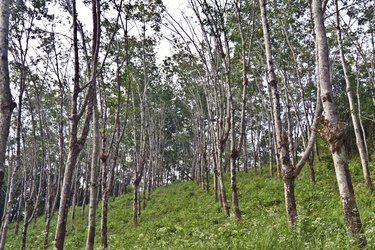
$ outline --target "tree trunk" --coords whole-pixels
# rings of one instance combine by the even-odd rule
[[[73,175],[72,192],[72,200],[70,210],[71,208],[70,215],[70,220],[71,230],[73,231],[75,227],[75,210],[77,198],[77,186],[78,170],[76,166],[75,172]]]
[[[12,99],[10,88],[10,83],[8,61],[8,46],[9,42],[8,38],[9,28],[9,16],[10,12],[9,10],[10,4],[10,0],[5,0],[0,2],[0,187],[3,186],[5,160],[6,150],[10,126],[11,121],[11,117],[13,110],[16,106]],[[4,249],[5,244],[6,232],[7,225],[3,224],[7,222],[5,220],[2,221],[0,244],[0,249]],[[7,210],[4,210],[4,215],[7,216]]]
[[[339,123],[336,111],[336,106],[333,101],[332,88],[329,69],[328,46],[323,16],[322,5],[321,0],[312,0],[312,10],[314,22],[314,27],[318,51],[318,72],[319,82],[321,89],[321,98],[325,116],[322,120],[323,127],[322,136],[328,141],[331,153],[333,158],[338,186],[342,205],[345,224],[349,235],[359,246],[366,246],[366,236],[363,234],[362,225],[354,194],[353,186],[351,180],[348,167],[348,159],[346,149],[343,142],[344,138],[344,131],[341,124]]]
[[[237,190],[236,171],[236,167],[235,169],[236,163],[236,158],[238,157],[232,157],[231,164],[231,181],[232,199],[233,213],[236,219],[239,220],[241,219],[241,215],[239,207],[238,196]]]
[[[269,115],[268,116],[268,142],[269,160],[269,173],[272,178],[274,174],[273,165],[273,157],[274,159],[273,152],[273,141],[272,130],[271,121]]]
[[[314,166],[314,158],[315,154],[313,148],[312,150],[309,157],[309,163],[310,177],[312,182],[315,183],[316,183],[315,171]]]
[[[356,140],[356,142],[360,157],[363,171],[363,175],[365,180],[366,190],[370,192],[373,190],[372,182],[371,180],[366,150],[363,138],[361,132],[361,130],[357,115],[356,114],[353,97],[351,83],[348,74],[348,66],[345,58],[345,54],[343,46],[341,30],[340,23],[340,14],[338,4],[338,0],[335,0],[336,10],[337,39],[339,48],[341,63],[343,68],[344,76],[346,84],[346,91],[348,99],[350,112],[354,129]]]
[[[147,173],[150,172],[146,170],[144,174],[144,177],[142,185],[143,186],[142,189],[142,210],[145,210],[146,208],[146,185],[148,176]]]
[[[293,167],[290,161],[290,156],[288,148],[288,140],[287,133],[282,130],[280,105],[280,99],[278,89],[276,76],[274,70],[271,45],[267,18],[266,5],[266,0],[259,0],[261,12],[264,41],[265,45],[267,66],[268,78],[268,86],[270,90],[271,99],[272,105],[274,128],[275,128],[277,149],[278,149],[281,165],[282,174],[284,182],[285,203],[286,207],[287,215],[290,224],[294,225],[297,219],[297,210],[295,202],[294,191],[294,182]]]
[[[17,171],[17,167],[15,166],[11,174],[9,186],[8,184],[8,192],[5,209],[4,208],[4,213],[3,220],[1,226],[0,250],[4,249],[6,239],[7,229],[8,226],[10,221],[10,218],[12,207],[13,196],[15,187],[15,175]]]
[[[21,218],[21,205],[23,202],[23,200],[24,198],[22,193],[21,196],[19,198],[17,205],[16,221],[15,228],[15,235],[18,235],[19,229],[19,225]],[[22,180],[21,189],[22,191],[24,183],[23,182]]]
[[[139,210],[138,203],[138,186],[139,186],[138,184],[134,184],[133,187],[134,191],[133,189],[133,225],[138,225],[138,208]]]
[[[217,166],[218,180],[218,184],[220,191],[220,198],[221,204],[224,210],[225,216],[229,218],[230,216],[229,206],[228,205],[226,193],[222,172],[222,153],[220,152],[218,156],[217,162],[218,162]]]
[[[213,180],[214,197],[214,198],[217,203],[219,200],[218,184],[218,177],[216,169],[214,169]],[[215,166],[214,164],[214,168],[216,168]]]
[[[88,231],[86,243],[86,250],[90,250],[94,249],[95,228],[96,222],[97,195],[98,179],[97,174],[99,151],[99,136],[100,138],[99,131],[99,113],[97,103],[96,91],[94,91],[94,95],[93,120],[93,145],[91,158],[90,177],[90,195],[89,204],[88,227]]]
[[[10,88],[10,83],[8,61],[8,44],[9,22],[9,10],[10,0],[3,0],[0,4],[0,68],[0,186],[3,185],[6,148],[9,132],[11,119],[11,115],[13,110],[16,106],[12,99]],[[0,243],[0,248],[5,243]]]
[[[102,214],[101,223],[101,240],[103,250],[108,248],[107,227],[107,223],[108,205],[108,189],[104,189],[102,195],[102,209],[101,216]]]
[[[293,226],[296,222],[297,218],[297,212],[295,198],[294,192],[295,188],[294,187],[294,183],[295,179],[293,178],[284,178],[284,183],[285,201],[287,214],[289,223]]]
[[[69,151],[66,163],[63,182],[61,192],[59,212],[57,220],[54,248],[59,250],[63,249],[66,230],[66,223],[68,210],[69,200],[71,193],[71,186],[73,171],[81,150],[84,145],[89,131],[89,127],[93,111],[93,106],[95,94],[97,69],[100,37],[100,0],[92,0],[93,27],[92,54],[89,84],[88,91],[80,111],[78,113],[78,97],[81,90],[80,85],[78,49],[77,26],[77,22],[76,2],[73,0],[73,36],[74,58],[74,83],[71,113],[70,118],[70,128]],[[78,132],[79,122],[82,116],[86,110],[86,114],[83,125],[80,138],[78,138]]]
[[[358,120],[360,125],[364,143],[367,155],[367,158],[370,163],[371,161],[371,153],[368,147],[365,130],[362,119],[362,117],[361,102],[359,94],[359,81],[358,76],[357,74],[356,79],[357,82],[356,89],[357,104],[358,110]],[[358,66],[356,62],[356,67],[358,70]]]

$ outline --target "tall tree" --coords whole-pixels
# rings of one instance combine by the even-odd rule
[[[321,90],[321,99],[325,116],[320,120],[323,126],[322,131],[323,137],[327,140],[332,156],[343,210],[344,220],[349,236],[353,238],[358,245],[362,246],[366,246],[366,238],[363,232],[361,220],[355,197],[352,183],[349,171],[347,151],[344,144],[344,130],[343,125],[339,122],[333,95],[330,75],[329,54],[326,32],[323,15],[322,0],[312,0],[312,11],[314,23],[314,28],[316,36],[318,65],[318,79]]]
[[[280,100],[277,81],[273,61],[272,47],[269,32],[266,4],[265,0],[259,0],[261,11],[263,32],[265,44],[267,66],[268,82],[269,91],[272,105],[271,105],[273,128],[276,139],[276,151],[280,155],[278,155],[281,165],[282,176],[284,183],[284,188],[285,202],[288,220],[291,225],[295,224],[297,220],[297,213],[296,202],[294,192],[294,186],[295,180],[301,171],[305,163],[308,159],[313,148],[316,136],[316,131],[322,106],[320,100],[319,101],[320,89],[317,85],[317,100],[311,128],[311,133],[304,151],[298,162],[296,164],[292,164],[290,157],[288,132],[283,131],[281,119],[281,113]]]
[[[340,54],[340,58],[343,70],[346,87],[346,92],[349,104],[350,113],[352,120],[353,125],[356,139],[356,142],[361,161],[362,168],[365,181],[366,189],[371,192],[373,189],[368,163],[367,155],[364,140],[362,134],[361,129],[354,105],[354,100],[353,98],[351,82],[349,78],[349,74],[348,70],[349,70],[348,64],[345,58],[345,54],[342,36],[340,21],[340,14],[338,0],[335,0],[336,12],[336,18],[337,40]]]
[[[80,86],[80,80],[78,44],[78,23],[77,16],[76,1],[72,0],[73,32],[74,62],[74,77],[72,101],[70,120],[70,126],[69,151],[65,167],[64,177],[61,192],[60,204],[55,236],[55,241],[54,245],[55,249],[63,249],[66,230],[66,225],[69,201],[71,193],[71,186],[74,168],[76,164],[79,155],[85,143],[87,138],[95,100],[96,79],[98,63],[98,59],[100,40],[100,0],[92,0],[92,13],[93,23],[91,65],[88,66],[89,79],[86,87],[88,88],[84,101],[79,110],[79,94],[84,90],[84,86]],[[79,134],[79,127],[80,121],[85,112],[86,112],[80,135]]]
[[[3,185],[5,160],[7,144],[11,120],[11,117],[13,110],[16,106],[16,105],[12,99],[10,88],[10,83],[8,59],[8,51],[9,37],[8,39],[9,30],[10,0],[6,0],[0,2],[0,187]],[[6,232],[6,228],[2,227],[0,241],[0,249],[4,249],[5,244]]]
[[[98,174],[97,174],[100,142],[99,141],[100,136],[99,133],[99,114],[97,102],[96,91],[95,89],[94,94],[93,121],[93,143],[91,160],[90,173],[90,195],[89,204],[88,227],[88,234],[86,244],[86,250],[90,250],[94,249],[95,229],[96,223],[97,194],[98,186],[99,185],[98,180]]]
[[[10,0],[5,0],[0,2],[0,70],[0,186],[2,186],[4,177],[4,166],[5,162],[6,148],[9,132],[11,119],[11,115],[16,105],[12,98],[10,88],[10,83],[8,59],[8,51],[9,37],[8,39],[9,30]]]
[[[261,12],[264,41],[266,54],[268,85],[270,91],[272,106],[272,112],[276,138],[277,149],[279,152],[280,161],[282,165],[282,173],[284,182],[285,202],[288,219],[291,224],[295,224],[297,217],[297,212],[294,191],[294,184],[293,167],[290,160],[290,153],[288,147],[288,140],[287,133],[283,130],[281,120],[281,111],[280,100],[277,81],[273,61],[272,54],[271,39],[270,39],[268,22],[266,8],[266,0],[259,0]]]

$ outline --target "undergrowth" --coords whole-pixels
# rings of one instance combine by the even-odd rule
[[[237,222],[232,218],[226,219],[222,210],[214,200],[213,193],[207,193],[201,190],[195,182],[179,182],[156,189],[152,194],[145,210],[141,210],[140,225],[136,226],[131,225],[132,205],[132,195],[128,194],[117,198],[111,198],[109,205],[108,224],[108,231],[109,249],[279,249],[354,249],[348,239],[343,222],[341,207],[333,166],[328,157],[316,165],[316,184],[311,183],[307,169],[304,170],[296,181],[296,194],[298,213],[298,224],[292,228],[287,223],[284,204],[283,184],[281,180],[275,177],[254,176],[253,172],[245,173],[241,171],[238,175],[238,188],[242,220]],[[350,164],[356,196],[368,242],[368,249],[375,249],[375,213],[374,194],[366,193],[361,172],[361,166],[359,160],[355,159]],[[76,211],[75,225],[73,230],[68,219],[67,234],[65,242],[65,249],[84,249],[86,240],[87,210],[83,219],[80,217],[82,208],[78,207]],[[27,249],[41,249],[43,244],[44,218],[40,217],[29,228],[27,244]],[[14,223],[9,228],[6,249],[20,249],[21,235],[14,235]],[[98,209],[95,248],[101,250],[100,239],[100,203]],[[56,220],[52,221],[50,236],[50,243],[52,243]],[[225,180],[229,194],[229,176],[225,176]]]

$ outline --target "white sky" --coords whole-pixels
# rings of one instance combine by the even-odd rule
[[[188,0],[163,0],[164,5],[165,5],[168,12],[178,20],[180,19],[179,16],[182,11],[187,9],[188,4]],[[157,48],[157,63],[161,63],[163,59],[167,56],[171,54],[172,47],[170,43],[170,42],[165,39],[162,39],[159,44]],[[165,28],[163,26],[162,31],[163,32],[167,32]]]
[[[180,20],[179,16],[181,12],[187,9],[188,4],[188,0],[163,0],[163,4],[165,5],[168,12],[173,15],[176,20]],[[85,24],[87,30],[91,30],[92,28],[91,11],[90,6],[85,6],[82,1],[78,0],[77,3],[77,7],[79,15],[79,20]],[[172,47],[169,41],[162,39],[156,49],[157,53],[157,62],[160,63],[164,60],[165,57],[171,54]],[[166,33],[170,33],[162,26],[162,32]]]

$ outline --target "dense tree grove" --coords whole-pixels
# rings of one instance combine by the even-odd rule
[[[222,207],[224,216],[241,220],[241,201],[237,189],[237,172],[242,171],[282,178],[284,185],[286,219],[292,227],[299,221],[295,189],[300,171],[308,171],[313,185],[316,181],[314,163],[319,161],[322,148],[329,148],[334,166],[348,237],[359,246],[365,247],[366,241],[348,166],[348,158],[358,152],[361,160],[364,184],[369,193],[373,190],[370,164],[375,142],[375,2],[370,0],[282,0],[185,0],[178,12],[170,10],[162,0],[94,0],[88,1],[20,0],[0,2],[0,160],[1,210],[0,249],[4,249],[9,223],[15,223],[16,234],[22,233],[22,249],[27,249],[27,226],[39,216],[45,220],[44,248],[63,249],[66,231],[74,229],[78,217],[88,217],[86,249],[94,249],[95,231],[100,223],[101,248],[108,249],[108,199],[133,191],[133,224],[137,225],[154,189],[178,180],[193,180],[205,191],[213,190],[214,198]],[[230,186],[225,186],[223,177],[230,174]],[[56,229],[51,226],[52,217],[57,218]],[[77,206],[82,207],[81,214],[74,212]],[[48,239],[54,233],[54,243]],[[101,209],[99,219],[96,210]],[[167,40],[170,47],[163,46]]]

